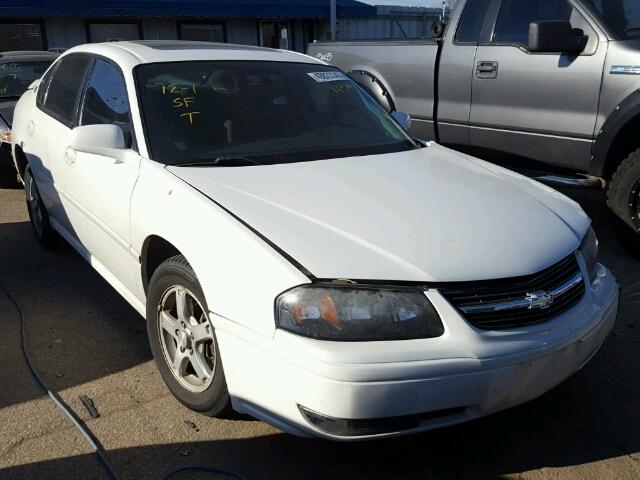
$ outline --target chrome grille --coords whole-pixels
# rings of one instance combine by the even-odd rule
[[[584,282],[575,254],[538,273],[529,276],[491,281],[465,282],[448,284],[438,290],[471,323],[478,328],[488,330],[497,330],[521,327],[543,322],[553,319],[573,306],[581,299],[585,292]]]

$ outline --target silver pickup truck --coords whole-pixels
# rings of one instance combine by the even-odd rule
[[[440,38],[425,40],[385,41],[317,42],[310,45],[308,53],[344,70],[389,110],[409,113],[413,120],[411,131],[416,137],[436,140],[440,143],[490,160],[504,158],[538,162],[602,178],[607,182],[609,207],[632,228],[640,233],[640,0],[458,0]]]

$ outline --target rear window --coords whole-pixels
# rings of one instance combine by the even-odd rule
[[[17,97],[21,96],[33,82],[41,77],[52,62],[44,61],[31,62],[25,61],[0,63],[0,98]]]

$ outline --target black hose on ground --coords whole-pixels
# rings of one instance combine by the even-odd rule
[[[57,393],[50,389],[37,371],[34,366],[28,350],[25,321],[22,309],[15,298],[9,291],[0,278],[0,288],[14,306],[18,314],[20,320],[21,340],[21,346],[22,352],[32,376],[45,393],[49,396],[56,406],[73,424],[81,433],[111,477],[115,480],[120,480],[119,476],[107,458],[104,450],[88,427],[84,423],[72,410]]]
[[[21,338],[21,346],[22,352],[32,376],[45,393],[49,396],[56,406],[73,424],[81,433],[113,480],[121,480],[114,468],[107,458],[106,453],[97,440],[91,431],[56,392],[52,391],[44,381],[35,368],[28,350],[25,319],[23,310],[15,298],[0,279],[0,289],[7,297],[14,306],[18,314],[20,322]],[[181,473],[197,471],[223,475],[238,480],[244,480],[243,477],[233,472],[213,467],[200,465],[188,465],[177,468],[165,475],[164,479],[168,479]]]

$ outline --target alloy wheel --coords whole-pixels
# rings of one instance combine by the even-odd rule
[[[203,392],[210,386],[213,380],[217,362],[217,354],[213,332],[207,313],[193,293],[181,286],[173,286],[164,292],[159,306],[157,318],[160,342],[165,360],[175,378],[185,388],[193,392]]]

